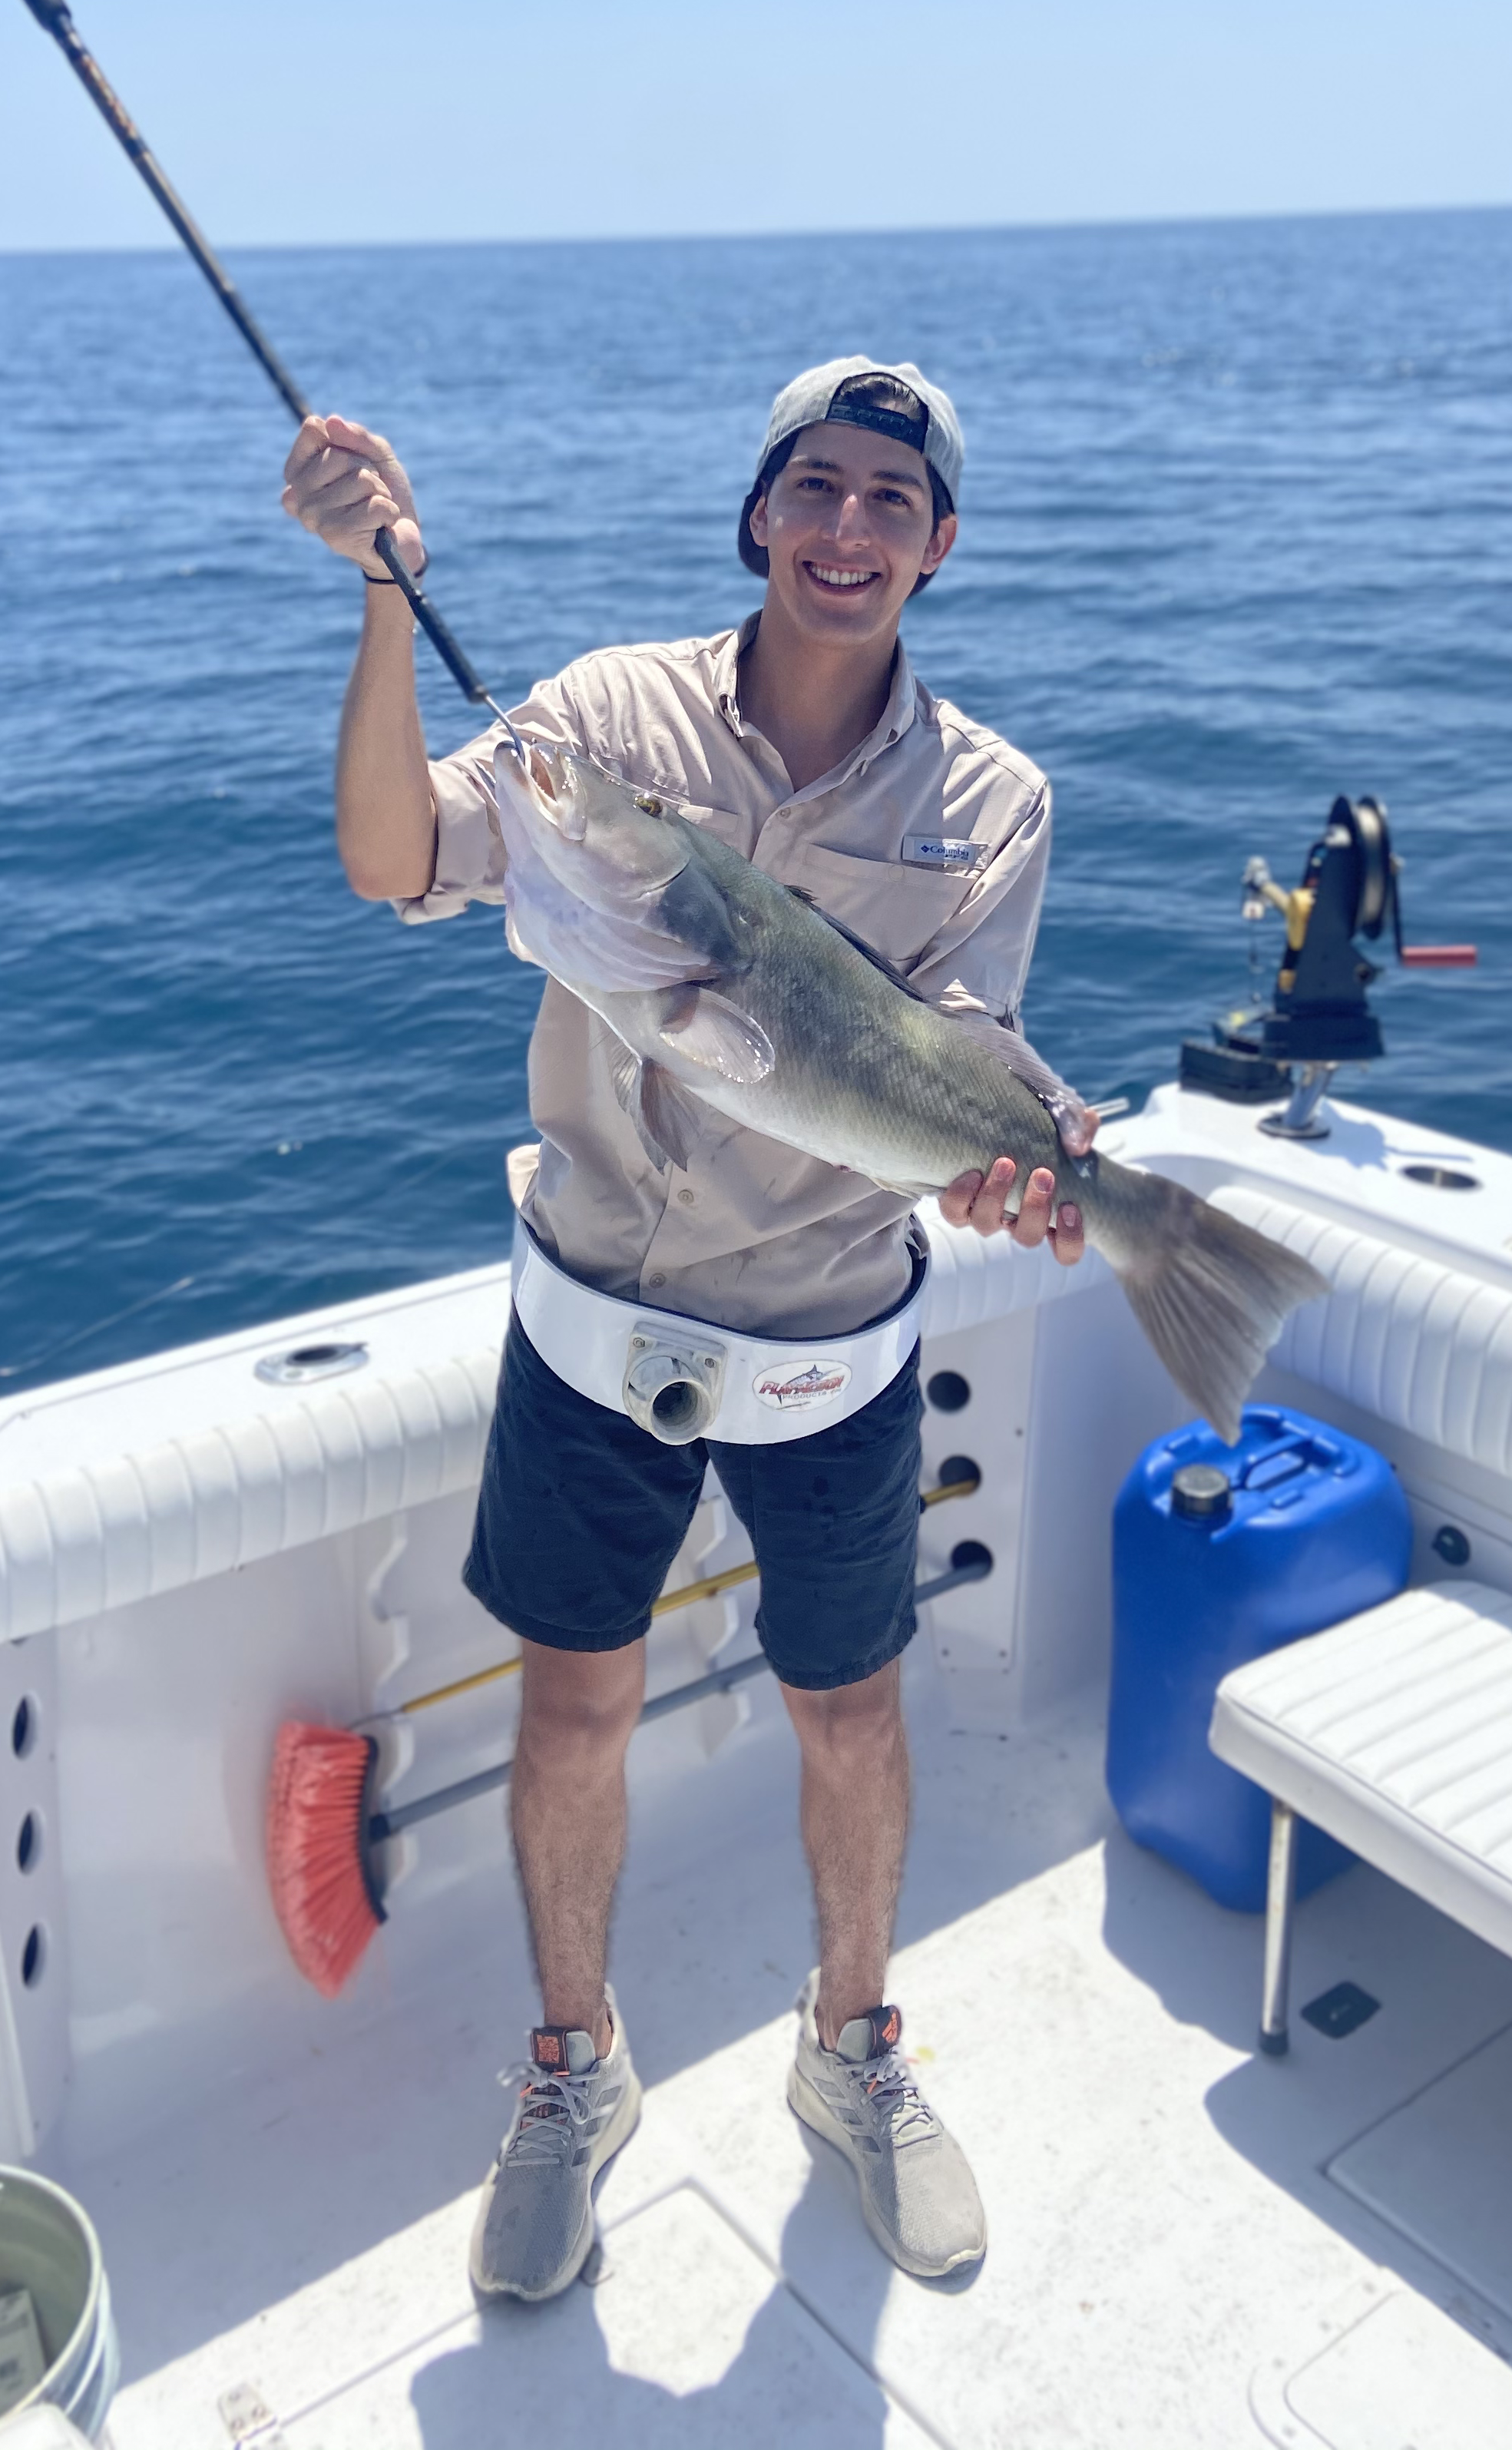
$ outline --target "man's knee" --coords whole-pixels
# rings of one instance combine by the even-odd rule
[[[869,1677],[854,1683],[820,1692],[784,1686],[784,1697],[805,1757],[815,1761],[832,1761],[836,1766],[888,1751],[903,1741],[899,1662],[894,1661]]]
[[[644,1699],[645,1645],[640,1641],[616,1651],[591,1653],[556,1650],[523,1640],[520,1746],[590,1756],[622,1754],[635,1726]]]

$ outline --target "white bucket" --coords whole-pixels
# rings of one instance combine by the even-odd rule
[[[0,2421],[0,2444],[6,2444],[26,2411],[45,2406],[58,2409],[87,2440],[100,2442],[119,2377],[119,2353],[99,2240],[84,2210],[60,2188],[28,2170],[0,2167],[0,2291],[23,2286],[30,2293],[47,2364],[40,2382]]]

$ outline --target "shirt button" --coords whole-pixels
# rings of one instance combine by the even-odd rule
[[[695,1195],[690,1188],[682,1188],[678,1194],[678,1198],[683,1205],[691,1205],[695,1203]]]
[[[660,1272],[651,1274],[647,1280],[650,1288],[658,1289],[664,1286],[666,1282],[666,1274]]]

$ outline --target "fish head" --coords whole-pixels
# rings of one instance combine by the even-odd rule
[[[527,846],[567,890],[604,914],[630,919],[648,913],[688,861],[689,851],[682,820],[658,795],[626,783],[586,756],[553,746],[527,742],[525,760],[504,748],[495,756],[494,772],[506,853],[513,862]]]
[[[701,876],[690,856],[694,828],[649,792],[637,790],[581,755],[558,748],[521,743],[522,753],[502,743],[494,756],[495,805],[506,856],[505,893],[509,942],[517,955],[545,968],[615,1025],[603,998],[658,991],[707,972],[710,927],[707,921],[695,941],[668,915],[669,891],[677,888],[690,908],[702,910],[707,895],[688,894],[682,880]],[[715,933],[724,914],[713,913]]]

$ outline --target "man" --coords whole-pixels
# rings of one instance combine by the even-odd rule
[[[802,1996],[790,2105],[852,2160],[871,2232],[903,2269],[936,2277],[981,2257],[986,2226],[968,2164],[911,2078],[884,1987],[909,1808],[899,1659],[912,1633],[919,1459],[917,1354],[851,1418],[779,1445],[669,1445],[563,1384],[533,1348],[512,1320],[466,1579],[475,1595],[520,1637],[524,1668],[511,1822],[543,1996],[517,2110],[483,2194],[471,2256],[478,2291],[543,2300],[570,2285],[592,2244],[592,2179],[635,2126],[641,2094],[606,1973],[608,1923],[625,1839],[624,1755],[641,1705],[649,1610],[688,1528],[710,1454],[762,1570],[758,1625],[802,1747],[802,1826],[817,1901],[821,1965]],[[590,654],[534,690],[513,718],[524,735],[583,754],[681,808],[892,959],[936,1004],[1015,1026],[1042,893],[1050,829],[1050,790],[1031,762],[916,683],[897,633],[903,604],[938,572],[955,543],[962,443],[953,406],[917,369],[852,358],[809,371],[779,395],[737,535],[742,560],[767,582],[763,609],[736,632]],[[740,1332],[842,1337],[888,1312],[908,1288],[907,1198],[725,1121],[710,1110],[685,1165],[655,1163],[616,1099],[611,1033],[555,981],[548,981],[530,1054],[531,1104],[543,1144],[524,1213],[539,1244],[575,1284]],[[501,728],[429,765],[414,691],[410,614],[371,545],[386,524],[413,570],[424,561],[405,472],[382,438],[336,417],[307,420],[289,457],[283,505],[367,578],[364,631],[343,712],[337,777],[338,843],[352,886],[421,921],[506,896],[492,765]],[[1037,1172],[1014,1223],[1003,1218],[1013,1161],[956,1181],[940,1203],[948,1220],[1080,1257],[1081,1219]]]

